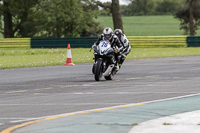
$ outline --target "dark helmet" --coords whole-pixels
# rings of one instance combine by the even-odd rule
[[[103,32],[105,39],[110,40],[111,40],[113,36],[113,32],[111,28],[108,27],[104,29]]]
[[[122,34],[123,34],[121,29],[115,29],[114,33],[117,37],[118,35],[119,40],[120,39]]]

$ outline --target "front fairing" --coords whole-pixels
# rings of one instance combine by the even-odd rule
[[[108,55],[113,52],[113,48],[112,50],[110,43],[107,41],[101,41],[98,46],[95,47],[94,50],[96,53],[97,54],[102,56],[107,55]]]

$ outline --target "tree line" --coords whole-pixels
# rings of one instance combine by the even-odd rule
[[[175,13],[177,9],[178,9],[184,4],[182,4],[184,0],[130,0],[131,3],[127,6],[123,6],[122,9],[122,13],[127,16],[138,15],[170,15]]]
[[[150,15],[174,15],[174,17],[180,20],[180,29],[184,30],[185,34],[195,35],[196,31],[200,25],[200,0],[125,0],[130,2],[130,5],[125,5],[119,6],[119,0],[113,0],[110,2],[104,3],[94,0],[16,0],[0,0],[0,31],[4,36],[5,38],[22,37],[43,37],[48,38],[52,37],[56,38],[67,37],[77,37],[94,36],[98,36],[102,32],[103,28],[100,24],[94,20],[100,15],[111,15],[113,19],[113,24],[115,29],[119,28],[123,30],[123,24],[121,16]]]
[[[4,36],[5,38],[20,37],[55,37],[53,38],[62,37],[69,37],[92,36],[97,36],[101,31],[102,33],[102,28],[99,23],[95,22],[94,18],[97,17],[98,11],[98,7],[96,1],[92,0],[16,0],[18,1],[12,0],[0,0],[1,4],[0,5],[0,14],[1,20],[0,31]]]
[[[121,7],[122,11],[121,11],[123,15],[127,16],[140,15],[172,15],[176,18],[180,20],[180,30],[184,30],[184,34],[189,34],[193,36],[196,34],[196,30],[198,30],[200,25],[200,0],[127,0],[131,2],[130,3],[129,5]]]

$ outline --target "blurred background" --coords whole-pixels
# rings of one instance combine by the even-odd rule
[[[128,36],[151,36],[174,35],[200,35],[199,27],[200,23],[200,0],[27,0],[0,0],[0,38],[22,38],[26,37],[33,38],[52,38],[75,37],[90,37],[97,36],[102,33],[103,28],[110,27],[114,29],[119,28],[123,30]]]

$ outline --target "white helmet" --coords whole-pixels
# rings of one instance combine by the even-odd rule
[[[113,35],[113,32],[111,28],[108,27],[104,29],[103,32],[104,36],[107,40],[111,40]]]

